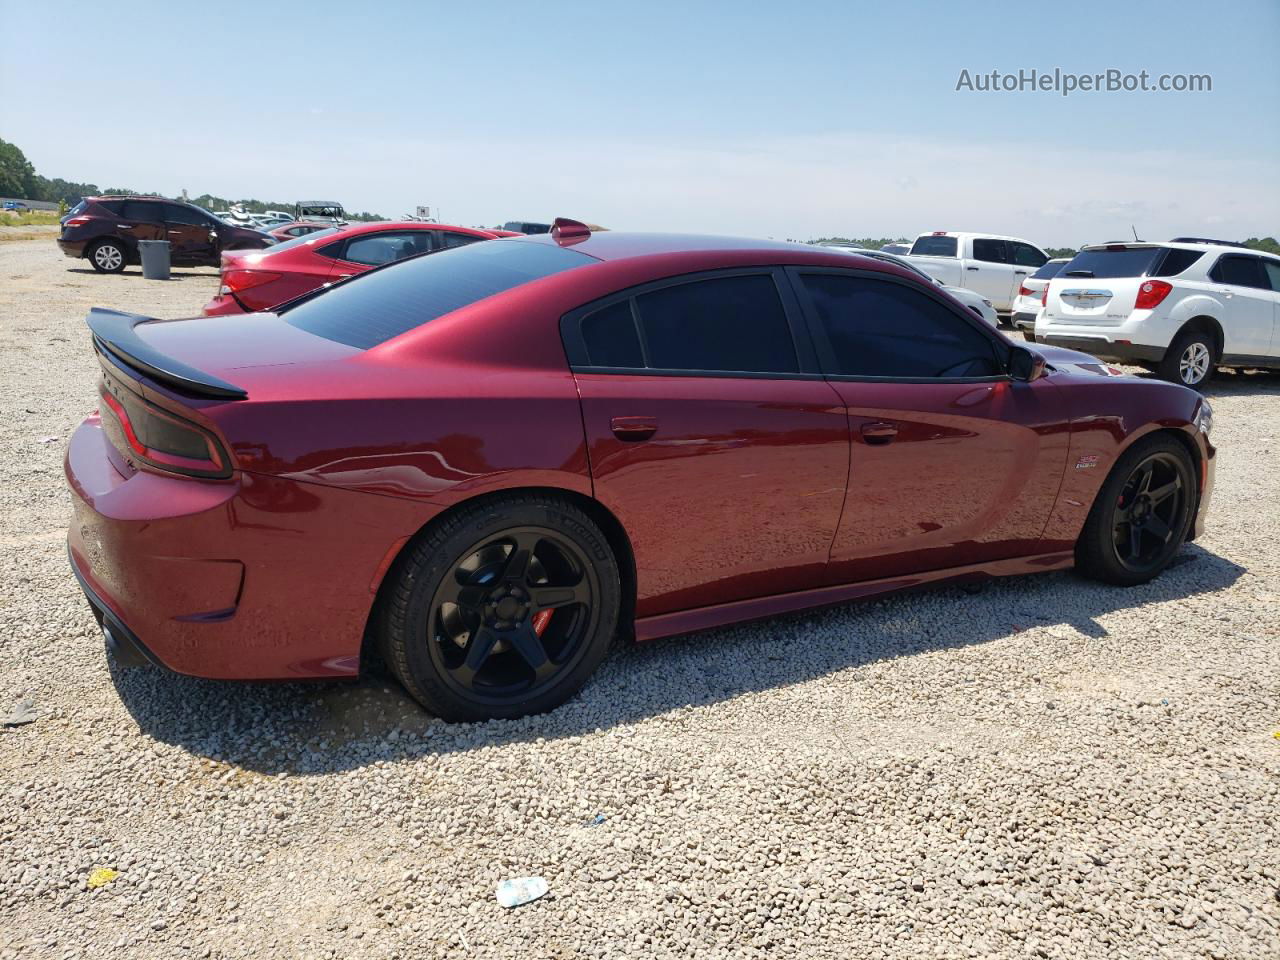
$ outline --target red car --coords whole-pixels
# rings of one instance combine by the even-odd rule
[[[590,231],[567,220],[548,235],[496,240],[390,265],[271,313],[167,322],[96,309],[87,317],[101,369],[101,407],[74,432],[65,463],[75,511],[69,534],[70,561],[117,657],[208,678],[355,677],[366,636],[425,707],[451,720],[516,716],[555,707],[582,686],[616,637],[640,641],[930,584],[1071,567],[1112,584],[1139,584],[1159,574],[1184,541],[1201,533],[1213,482],[1210,405],[1186,387],[1125,376],[1081,353],[1012,343],[938,288],[891,264],[798,244]]]
[[[421,222],[375,222],[337,228],[322,228],[259,251],[223,255],[221,263],[222,283],[218,295],[203,308],[204,315],[224,315],[267,310],[315,289],[407,257],[449,249],[513,233]]]
[[[333,224],[307,221],[292,221],[272,228],[266,231],[269,235],[275,238],[277,242],[284,242],[322,230],[333,228]]]

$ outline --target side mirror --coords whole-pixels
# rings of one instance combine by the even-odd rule
[[[1011,350],[1008,361],[1007,367],[1009,375],[1013,380],[1023,382],[1032,382],[1044,376],[1046,367],[1046,361],[1042,354],[1022,346],[1014,345]]]

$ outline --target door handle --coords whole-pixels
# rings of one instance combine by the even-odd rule
[[[342,274],[337,277],[338,280],[343,280],[351,278],[355,274]]]
[[[980,268],[976,266],[967,266],[966,269],[970,271],[979,271]]]
[[[862,424],[860,430],[865,443],[873,445],[882,445],[890,442],[897,436],[898,428],[896,424],[885,422],[871,422]]]
[[[1015,275],[1020,275],[1025,276],[1028,272],[1029,271],[1016,270],[1014,271]]]
[[[653,436],[657,429],[657,421],[654,417],[638,416],[621,416],[611,418],[611,430],[618,439],[627,442],[637,442],[646,440]]]

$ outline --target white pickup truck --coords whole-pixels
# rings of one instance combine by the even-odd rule
[[[1044,252],[1032,244],[1017,238],[975,233],[938,231],[919,235],[905,258],[946,285],[969,289],[990,300],[998,313],[1008,314],[1023,280],[1049,259]]]

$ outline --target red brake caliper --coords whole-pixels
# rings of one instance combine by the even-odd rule
[[[536,634],[541,636],[549,623],[554,612],[551,608],[537,612],[532,619],[532,624]]]

